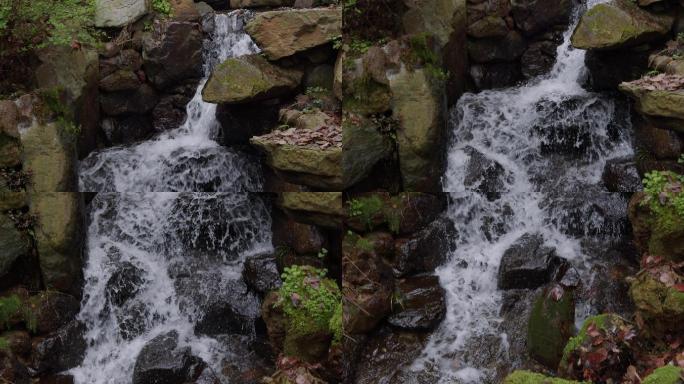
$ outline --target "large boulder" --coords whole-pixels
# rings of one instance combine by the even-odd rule
[[[353,185],[367,176],[378,162],[389,156],[392,152],[393,146],[389,135],[381,133],[378,126],[374,125],[370,119],[356,118],[347,118],[343,124],[343,157],[342,162],[345,179],[345,186],[349,186]]]
[[[397,136],[400,169],[404,188],[409,191],[441,191],[440,182],[443,168],[442,147],[444,143],[444,134],[446,126],[446,100],[443,86],[439,86],[438,81],[432,78],[427,69],[419,69],[414,71],[402,71],[390,80],[390,88],[393,94],[392,105],[393,116],[398,121]]]
[[[262,50],[265,56],[270,60],[277,60],[330,42],[342,34],[342,8],[336,7],[334,8],[323,8],[270,11],[257,14],[246,26],[247,32]]]
[[[103,133],[106,138],[108,143],[112,145],[127,144],[133,143],[144,139],[150,136],[155,131],[148,116],[144,115],[124,115],[124,116],[104,118],[101,123]]]
[[[386,327],[375,333],[362,350],[360,360],[358,364],[355,383],[360,384],[391,383],[402,383],[400,376],[404,370],[408,370],[412,361],[420,356],[428,336],[422,332],[397,331]]]
[[[185,79],[202,77],[203,72],[202,63],[202,34],[197,23],[172,21],[160,23],[159,29],[145,35],[143,39],[143,66],[150,81],[159,88],[166,89]]]
[[[30,314],[30,322],[34,332],[40,334],[45,334],[54,332],[67,325],[78,314],[80,306],[79,300],[70,295],[54,291],[44,291],[29,298],[26,305]]]
[[[249,143],[249,139],[254,136],[262,135],[268,132],[270,128],[278,125],[280,106],[277,102],[261,103],[238,104],[234,105],[228,104],[219,104],[216,111],[216,117],[221,125],[221,144],[230,146],[235,145],[244,145]]]
[[[23,155],[23,163],[24,169],[31,170],[31,189],[36,192],[62,192],[77,191],[76,178],[76,150],[72,142],[59,124],[54,122],[43,124],[36,122],[22,135]]]
[[[190,347],[179,347],[179,334],[175,331],[171,331],[160,335],[149,341],[142,349],[137,357],[133,373],[132,384],[153,384],[157,383],[176,384],[181,384],[194,381],[201,373],[206,364],[200,359],[192,355]]]
[[[676,282],[684,279],[668,264],[656,266],[640,271],[630,282],[629,294],[633,301],[639,317],[645,322],[643,333],[660,340],[664,335],[673,333],[679,330],[684,319],[684,294],[674,286]]]
[[[441,322],[445,315],[446,309],[445,290],[441,287],[438,276],[416,276],[400,280],[396,284],[395,293],[393,296],[393,312],[388,318],[389,324],[403,329],[428,331],[433,329]]]
[[[684,260],[684,219],[674,212],[670,215],[659,215],[653,211],[645,193],[636,193],[632,197],[629,203],[629,217],[632,227],[636,244],[642,252],[676,261]],[[672,207],[667,208],[661,208],[666,211]]]
[[[135,296],[144,286],[146,282],[146,272],[129,261],[126,261],[117,266],[117,268],[107,281],[105,288],[105,294],[108,300],[113,306],[120,307]]]
[[[641,191],[643,188],[641,178],[638,172],[636,164],[630,156],[626,158],[611,159],[607,161],[602,175],[602,179],[609,192],[616,192],[627,193]]]
[[[506,250],[502,256],[498,274],[498,288],[506,290],[511,289],[532,289],[537,288],[548,283],[554,278],[559,267],[563,264],[564,260],[557,255],[555,249],[544,245],[544,240],[542,236],[537,234],[525,234]]]
[[[82,278],[83,219],[81,215],[81,197],[79,193],[67,192],[43,192],[33,194],[31,198],[30,213],[38,218],[34,227],[36,246],[39,257],[40,269],[46,288],[72,294],[80,298]]]
[[[572,14],[574,4],[574,0],[511,0],[511,12],[517,26],[527,35],[533,35],[545,31],[558,24],[567,24]]]
[[[536,299],[528,322],[527,335],[527,344],[530,355],[536,360],[552,370],[556,369],[562,357],[564,348],[567,342],[573,334],[574,328],[575,306],[574,293],[569,290],[565,290],[559,285],[552,285],[543,291],[541,295]]]
[[[454,238],[458,232],[454,222],[446,217],[440,217],[421,230],[412,234],[407,237],[396,239],[395,244],[394,256],[392,264],[393,272],[396,277],[402,277],[416,273],[427,273],[433,271],[444,263],[449,257],[455,242]]]
[[[343,152],[342,145],[342,133],[339,126],[320,126],[314,129],[290,128],[285,131],[276,130],[268,134],[251,138],[250,143],[266,154],[266,162],[272,168],[285,180],[292,183],[305,185],[321,190],[344,190],[345,182],[342,161]]]
[[[29,249],[29,239],[16,228],[14,222],[5,215],[0,213],[0,249],[2,249],[2,253],[0,253],[0,277],[6,275],[10,270],[15,261],[21,256],[26,254]]]
[[[524,37],[519,33],[515,31],[509,31],[507,35],[502,38],[488,38],[473,40],[468,42],[468,50],[469,56],[474,62],[481,63],[506,62],[513,61],[521,56],[525,52],[527,45]]]
[[[280,275],[275,258],[272,254],[259,254],[248,257],[245,261],[242,275],[245,282],[250,288],[259,293],[264,294],[270,291],[278,289],[282,284]]]
[[[279,206],[283,209],[296,220],[302,222],[332,228],[338,229],[345,214],[341,192],[282,192],[278,201]]]
[[[96,0],[95,5],[95,27],[122,27],[136,21],[150,11],[151,0]]]
[[[52,103],[58,103],[64,118],[73,122],[80,130],[78,137],[78,150],[79,158],[83,158],[96,148],[97,144],[100,113],[98,106],[93,100],[97,100],[99,92],[98,88],[99,74],[98,56],[95,50],[82,48],[77,50],[66,46],[57,46],[43,49],[38,51],[38,58],[41,63],[35,71],[36,80],[39,87],[56,96]]]
[[[598,4],[593,7],[582,16],[571,38],[572,45],[578,49],[597,50],[608,50],[635,46],[644,43],[662,38],[669,32],[675,19],[670,15],[657,15],[642,9],[633,2],[626,0],[613,0],[607,3]]]
[[[84,323],[74,320],[69,323],[60,329],[35,343],[32,355],[32,365],[35,370],[40,373],[57,373],[62,372],[80,365],[84,358],[88,344],[85,338],[86,327]]]
[[[298,87],[302,79],[303,73],[297,70],[281,68],[270,63],[261,55],[248,55],[226,60],[215,68],[205,85],[202,94],[204,101],[212,103],[223,103],[232,104],[253,102],[286,95]]]
[[[118,116],[130,114],[145,114],[149,112],[155,107],[159,100],[158,92],[148,84],[144,84],[133,91],[120,91],[108,93],[104,93],[100,95],[100,103],[103,113],[109,116]]]
[[[619,89],[634,100],[637,111],[643,115],[650,122],[659,127],[672,129],[679,132],[684,133],[684,77],[675,75],[658,75],[620,84]]]

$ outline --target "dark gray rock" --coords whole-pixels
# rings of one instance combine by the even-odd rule
[[[243,272],[243,279],[248,286],[255,291],[262,294],[272,290],[278,289],[282,284],[279,271],[278,270],[276,258],[271,254],[261,254],[248,257],[245,261]]]
[[[513,62],[511,63],[497,63],[475,64],[470,67],[470,75],[477,89],[481,90],[502,88],[512,86],[523,79],[520,68],[518,63]]]
[[[51,334],[35,346],[32,356],[32,367],[39,373],[59,373],[75,367],[81,364],[85,355],[87,344],[85,337],[86,328],[84,323],[74,320],[56,332]]]
[[[101,127],[109,144],[111,145],[128,144],[143,140],[151,135],[153,131],[152,125],[147,115],[129,115],[127,116],[106,118],[102,120]]]
[[[261,135],[278,125],[278,114],[281,106],[277,103],[265,102],[264,103],[237,105],[231,105],[221,104],[217,107],[216,116],[221,125],[221,136],[220,140],[223,145],[241,145],[248,144],[251,137]]]
[[[454,249],[454,237],[458,235],[454,222],[445,217],[441,217],[432,222],[425,228],[407,238],[400,238],[395,240],[394,259],[392,263],[393,272],[396,277],[402,277],[411,274],[417,273],[430,272],[441,265],[447,260],[449,255]]]
[[[137,358],[134,369],[132,384],[181,384],[194,381],[199,376],[206,365],[201,359],[192,355],[189,347],[180,348],[178,345],[178,334],[175,330],[167,333],[160,335],[149,341],[143,348]]]
[[[524,37],[517,32],[512,31],[502,38],[495,38],[473,39],[468,42],[468,50],[469,56],[475,63],[509,62],[513,61],[522,55],[527,47],[527,44]]]
[[[12,221],[4,214],[0,214],[0,248],[3,252],[0,252],[0,277],[4,276],[9,271],[16,260],[21,256],[27,253],[29,248],[28,239],[17,229]]]
[[[556,255],[555,249],[550,247],[544,246],[544,241],[542,236],[538,234],[525,234],[520,238],[508,249],[503,254],[498,274],[498,288],[503,290],[516,289],[534,289],[546,284],[553,280],[559,267],[564,264],[565,260]]]
[[[127,91],[104,93],[100,95],[100,102],[103,112],[109,116],[118,116],[126,114],[144,114],[152,110],[158,102],[158,94],[150,85],[144,84],[135,91]]]
[[[187,117],[186,108],[187,103],[190,101],[190,97],[180,94],[174,94],[162,97],[159,103],[155,107],[152,112],[152,123],[155,131],[163,131],[173,129],[181,126]]]
[[[602,177],[604,184],[609,192],[635,192],[643,190],[642,181],[637,169],[636,162],[631,158],[611,159],[605,165]]]
[[[161,89],[167,89],[188,78],[197,78],[202,76],[202,35],[199,24],[195,23],[171,21],[162,23],[153,33],[146,34],[143,40],[143,66],[150,81]]]
[[[472,147],[468,146],[463,150],[470,156],[467,166],[466,176],[464,180],[464,185],[476,191],[485,196],[491,201],[497,200],[506,189],[506,171],[502,165],[495,161],[486,157],[486,156]]]
[[[415,276],[398,281],[395,290],[393,309],[393,313],[387,319],[390,324],[396,327],[411,330],[432,330],[441,322],[444,317],[446,312],[445,295],[444,289],[440,286],[438,276]]]
[[[530,36],[549,29],[557,24],[567,24],[570,20],[575,3],[573,0],[511,0],[511,11],[517,27],[522,30],[525,35]]]
[[[555,63],[557,54],[557,44],[552,41],[545,40],[538,42],[532,43],[522,56],[521,59],[521,72],[525,78],[530,79],[548,73],[552,68]]]
[[[144,286],[146,282],[145,276],[146,272],[129,262],[122,262],[106,283],[105,293],[110,303],[115,306],[120,306],[135,296]]]

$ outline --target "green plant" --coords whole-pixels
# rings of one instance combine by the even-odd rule
[[[437,81],[445,81],[449,75],[441,66],[441,58],[432,47],[432,36],[426,33],[421,33],[410,37],[409,41],[411,50],[409,61],[413,63],[414,65],[421,64],[425,67],[427,74]]]
[[[349,41],[349,53],[352,55],[361,55],[367,52],[374,44],[368,40],[353,39]]]
[[[333,43],[333,49],[338,50],[342,48],[343,44],[343,40],[341,35],[337,35],[339,36],[334,37],[332,41]]]
[[[2,337],[0,337],[0,351],[8,351],[10,347],[9,348],[9,343],[6,338]]]
[[[172,11],[172,7],[169,1],[170,0],[152,0],[152,7],[155,12],[168,16],[171,15]]]
[[[322,249],[318,252],[317,257],[320,259],[324,259],[328,254],[328,250],[325,248],[320,248]]]
[[[54,116],[56,123],[66,139],[71,139],[77,138],[81,132],[81,127],[74,122],[73,111],[64,100],[64,90],[58,87],[48,89],[45,89],[40,92],[43,100],[48,108]]]
[[[643,183],[646,196],[642,202],[643,205],[647,205],[654,214],[655,222],[653,223],[656,230],[668,232],[675,229],[684,222],[684,176],[670,171],[654,171],[646,174]]]
[[[654,69],[647,72],[646,72],[645,76],[650,77],[656,76],[660,74],[660,71],[656,69]]]
[[[678,158],[678,163],[680,164],[684,164],[684,155],[683,153],[679,159]]]
[[[293,332],[299,334],[304,334],[330,330],[330,324],[341,301],[341,293],[335,281],[326,278],[327,270],[308,266],[295,265],[284,269],[282,276],[283,284],[279,291],[280,303],[288,321],[288,332]]]
[[[4,328],[9,328],[12,319],[17,316],[20,311],[22,307],[22,303],[20,298],[16,295],[11,295],[11,296],[0,298],[0,326]]]
[[[343,305],[340,300],[337,305],[333,314],[329,322],[329,329],[333,335],[333,344],[337,344],[341,342],[344,333],[343,324]]]

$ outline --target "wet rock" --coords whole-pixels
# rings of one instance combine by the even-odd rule
[[[525,35],[530,36],[538,33],[547,30],[557,24],[567,24],[570,20],[575,3],[571,0],[513,0],[511,3],[512,7],[511,12],[514,20],[517,27],[521,29]]]
[[[125,91],[102,94],[100,97],[100,103],[104,113],[109,116],[117,116],[127,114],[144,114],[152,110],[158,102],[159,98],[157,92],[147,84],[143,84],[135,92],[127,92]]]
[[[261,254],[248,257],[245,261],[243,272],[242,274],[246,284],[255,291],[263,294],[269,291],[278,289],[282,284],[275,257],[271,254]]]
[[[126,70],[119,70],[100,79],[99,84],[100,89],[107,92],[124,91],[132,91],[137,89],[142,84],[137,74],[132,71]]]
[[[585,57],[585,64],[590,74],[589,81],[592,90],[601,91],[614,91],[622,82],[634,80],[640,78],[644,73],[648,71],[648,65],[649,61],[648,52],[636,48],[630,49],[603,51],[588,51]]]
[[[44,124],[35,124],[29,128],[21,138],[23,149],[23,168],[32,170],[32,190],[36,192],[68,192],[77,190],[76,179],[76,150],[74,144],[66,139],[57,123],[48,123]]]
[[[495,16],[487,16],[467,26],[467,34],[475,38],[498,37],[503,37],[507,35],[509,31],[506,21],[503,18]]]
[[[28,356],[31,351],[31,337],[29,333],[30,332],[18,330],[20,331],[10,331],[0,334],[0,337],[6,340],[10,351],[14,354],[18,356]]]
[[[104,118],[101,123],[102,129],[108,142],[113,145],[124,144],[130,144],[144,139],[150,136],[153,132],[153,128],[148,116],[144,115],[130,115],[118,117]]]
[[[72,375],[64,374],[56,374],[50,375],[40,377],[37,384],[74,384],[74,378]]]
[[[66,325],[77,316],[80,306],[79,301],[72,296],[57,292],[51,291],[45,291],[29,298],[27,305],[31,314],[31,321],[35,328],[35,332],[39,334],[44,334],[54,332]]]
[[[295,54],[330,42],[342,33],[342,8],[337,7],[331,8],[301,9],[280,11],[271,11],[259,13],[246,25],[246,31],[259,46],[269,60],[275,60]]]
[[[187,382],[191,382],[198,377],[205,365],[203,361],[197,357],[193,356],[189,347],[178,347],[178,334],[175,330],[160,335],[149,341],[142,349],[136,360],[132,382],[134,384],[151,384],[163,382],[169,384],[182,384]]]
[[[211,303],[208,308],[205,308],[205,312],[201,319],[196,323],[194,328],[196,333],[209,336],[225,334],[251,334],[252,328],[255,318],[249,314],[245,314],[241,309],[226,301],[219,302]]]
[[[111,276],[107,282],[105,288],[105,294],[112,305],[119,307],[134,297],[144,286],[147,280],[145,279],[146,272],[130,262],[126,261],[117,266],[116,270]]]
[[[640,8],[632,2],[624,0],[614,0],[607,3],[598,4],[593,7],[582,16],[571,38],[572,45],[578,49],[597,50],[608,50],[634,46],[662,38],[669,32],[674,20],[670,15],[655,15]]]
[[[80,194],[75,192],[55,193],[44,192],[32,195],[30,213],[38,218],[35,228],[36,247],[38,251],[40,268],[44,284],[49,289],[67,293],[77,297],[81,297],[82,273],[83,223],[81,213],[82,203]]]
[[[396,239],[392,265],[395,277],[402,277],[411,274],[429,272],[433,271],[447,260],[451,251],[453,251],[453,242],[457,232],[454,222],[446,218],[438,218],[423,229],[407,238]]]
[[[13,221],[8,218],[5,214],[0,214],[0,249],[2,249],[2,253],[0,255],[0,277],[6,275],[10,270],[15,261],[21,256],[27,253],[29,248],[29,244],[28,240],[15,226]]]
[[[350,186],[355,184],[370,174],[371,171],[376,164],[387,157],[392,153],[393,146],[390,138],[379,131],[379,127],[374,124],[368,119],[358,117],[358,119],[347,119],[343,125],[343,158],[342,163],[344,175],[346,175],[345,185]]]
[[[388,193],[379,192],[362,194],[351,199],[351,212],[345,223],[349,227],[358,232],[364,232],[378,227],[385,226],[391,231],[398,235],[404,235],[414,233],[421,230],[438,217],[446,207],[446,202],[444,195],[418,192],[405,192],[393,196]]]
[[[510,31],[504,38],[492,38],[473,40],[468,42],[468,50],[469,56],[475,63],[509,62],[513,61],[521,56],[527,47],[525,39],[517,31]]]
[[[105,27],[122,27],[136,21],[150,11],[150,5],[148,1],[144,0],[97,0],[95,3],[95,26],[100,28]]]
[[[530,44],[528,48],[521,57],[521,72],[525,78],[529,79],[546,74],[552,69],[556,61],[557,49],[557,45],[555,42],[546,40]]]
[[[551,281],[555,276],[557,270],[565,260],[556,255],[555,249],[550,247],[544,246],[544,241],[542,236],[537,234],[526,234],[520,238],[510,247],[503,254],[498,274],[498,288],[506,290],[509,289],[531,289],[539,287]]]
[[[317,227],[313,225],[300,223],[282,215],[273,215],[273,245],[277,247],[282,246],[290,248],[299,255],[316,254],[327,245],[327,240],[323,232]]]
[[[602,177],[604,183],[609,192],[636,192],[644,189],[635,163],[631,158],[625,158],[609,160],[605,165]]]
[[[305,223],[336,229],[342,224],[342,218],[346,215],[343,205],[341,192],[321,192],[317,193],[309,192],[283,192],[280,196],[278,203],[284,210],[296,220]]]
[[[519,65],[516,63],[488,63],[484,64],[473,64],[470,68],[470,76],[478,90],[494,89],[513,86],[519,81],[523,79]]]
[[[86,328],[84,323],[74,320],[56,332],[48,336],[36,344],[32,356],[32,366],[38,373],[57,373],[62,372],[80,365],[84,358],[87,347],[87,343],[85,337]]]
[[[573,334],[574,329],[575,307],[574,295],[572,291],[563,289],[560,285],[551,285],[536,299],[528,322],[527,337],[527,343],[530,356],[550,369],[556,369],[562,357],[565,346],[567,342]]]
[[[658,159],[665,160],[677,160],[684,151],[684,136],[672,130],[659,128],[641,119],[637,119],[633,123],[636,139],[639,144],[643,146]]]
[[[440,286],[438,276],[417,276],[399,280],[396,284],[395,293],[393,297],[394,305],[393,312],[388,318],[388,323],[396,327],[409,330],[431,330],[438,326],[444,317],[446,312],[445,295],[444,289]]]
[[[261,308],[261,314],[266,326],[270,344],[274,351],[278,352],[282,351],[284,342],[286,335],[288,326],[287,319],[282,306],[279,302],[281,299],[279,293],[276,291],[271,291],[264,298]]]
[[[142,68],[142,57],[138,51],[131,49],[123,49],[120,53],[113,57],[99,60],[99,69],[101,80],[119,70],[129,71],[135,73]]]
[[[154,108],[152,112],[152,124],[155,131],[164,131],[173,129],[181,126],[184,122],[187,116],[186,111],[186,106],[190,99],[190,98],[184,95],[175,94],[162,97],[159,102]]]
[[[188,78],[202,78],[202,34],[197,23],[172,21],[161,23],[158,30],[145,35],[143,39],[143,65],[145,73],[153,84],[162,89],[167,89]]]
[[[502,192],[506,192],[506,171],[501,164],[488,158],[484,154],[469,146],[464,149],[465,153],[469,155],[469,159],[467,165],[466,175],[463,183],[467,187],[474,190],[487,197],[488,200],[493,201],[499,199]]]
[[[131,340],[145,333],[148,329],[147,320],[150,316],[150,311],[142,302],[130,300],[116,311],[116,318],[118,330],[119,333],[124,340]]]
[[[240,57],[228,59],[216,67],[202,90],[202,94],[204,101],[212,103],[226,103],[231,104],[244,103],[263,100],[286,95],[298,87],[302,79],[303,73],[297,70],[278,67],[268,62],[262,55],[248,55]]]
[[[4,382],[15,384],[31,384],[31,379],[30,374],[27,368],[16,357],[9,353],[0,352],[0,379]]]
[[[225,145],[243,145],[249,143],[249,139],[254,136],[258,136],[266,133],[273,127],[277,126],[280,106],[277,103],[266,102],[261,103],[233,105],[221,104],[217,107],[216,116],[222,127],[221,143]]]
[[[426,335],[422,333],[415,333],[398,331],[387,328],[383,328],[372,337],[367,343],[361,354],[361,357],[358,365],[355,383],[360,384],[374,384],[380,382],[394,383],[396,378],[400,376],[404,370],[408,370],[408,366],[416,358],[420,355],[426,341]]]

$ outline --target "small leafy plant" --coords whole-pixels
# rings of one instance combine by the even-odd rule
[[[673,230],[684,221],[684,175],[680,175],[670,171],[654,171],[646,174],[643,183],[646,196],[642,204],[648,206],[653,213],[656,219],[655,225],[656,229],[667,231]]]
[[[167,0],[153,0],[152,3],[152,7],[155,12],[168,16],[170,16],[172,12],[172,7],[169,1]]]

